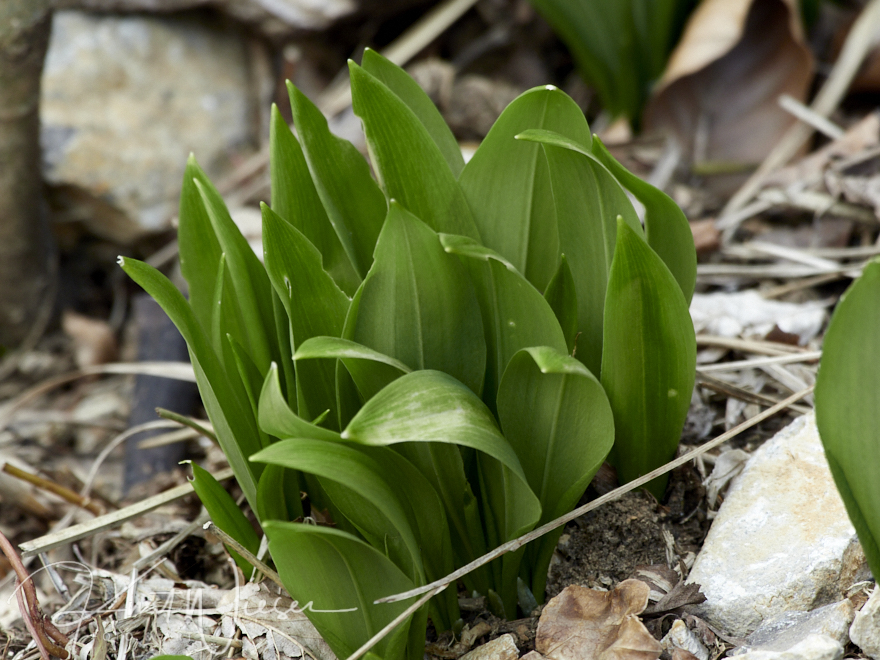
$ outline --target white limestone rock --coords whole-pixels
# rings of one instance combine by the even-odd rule
[[[176,215],[183,171],[190,151],[210,176],[216,178],[228,169],[236,153],[252,153],[264,132],[272,86],[266,51],[239,31],[198,21],[197,17],[96,14],[61,10],[54,15],[52,33],[42,79],[41,114],[44,176],[52,187],[57,220],[82,220],[93,233],[127,244],[147,233],[168,229],[170,219]]]
[[[849,630],[855,613],[852,602],[847,598],[809,612],[797,611],[784,612],[763,622],[752,634],[747,637],[744,652],[757,650],[778,651],[785,651],[811,634],[819,634],[828,636],[844,646],[850,641]]]
[[[841,660],[844,653],[844,648],[839,642],[825,635],[809,634],[806,638],[784,651],[757,650],[741,655],[736,656],[737,660]]]
[[[849,634],[852,642],[858,646],[866,655],[875,660],[880,660],[880,589],[875,587],[869,599],[855,615]]]
[[[700,584],[707,601],[693,607],[692,612],[734,637],[744,637],[752,632],[765,620],[789,610],[808,611],[843,598],[843,592],[856,581],[857,572],[864,566],[864,556],[830,473],[815,423],[815,415],[809,414],[797,419],[756,451],[741,475],[732,483],[687,581]]]

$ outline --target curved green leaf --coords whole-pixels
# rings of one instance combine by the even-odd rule
[[[838,304],[824,339],[822,357],[815,386],[816,422],[835,482],[864,548],[872,573],[880,576],[880,464],[877,460],[880,423],[880,283],[880,261],[875,260],[865,267],[861,276],[846,292]]]
[[[588,147],[562,135],[547,130],[528,130],[518,135],[516,139],[540,142],[544,145],[549,166],[551,183],[558,217],[560,245],[564,246],[576,287],[578,308],[578,330],[581,334],[578,344],[577,357],[595,374],[600,374],[603,336],[602,322],[609,271],[614,254],[617,231],[616,218],[621,215],[629,227],[639,234],[644,232],[633,207],[621,185],[591,153]]]
[[[260,539],[256,532],[232,497],[220,483],[208,472],[194,463],[190,463],[193,473],[191,483],[193,488],[215,524],[253,554],[256,555],[260,544]],[[253,570],[252,565],[239,554],[230,548],[229,552],[246,577],[250,577]]]
[[[540,145],[520,142],[513,138],[526,129],[549,129],[568,136],[577,141],[589,144],[590,131],[583,113],[570,97],[553,86],[549,85],[525,91],[504,110],[460,176],[459,183],[473,212],[483,244],[504,256],[540,291],[544,291],[556,268],[559,256],[559,240],[556,219],[556,212],[545,155]]]
[[[303,438],[278,441],[251,457],[252,461],[271,463],[312,474],[320,478],[322,485],[335,505],[371,544],[379,549],[385,549],[390,559],[414,580],[423,580],[423,570],[419,546],[404,507],[394,490],[383,477],[381,465],[359,447],[333,442]]]
[[[383,83],[353,61],[349,61],[354,113],[362,119],[370,153],[376,172],[388,198],[399,202],[434,230],[466,235],[478,239],[479,235],[466,199],[444,157],[425,127],[411,109]]]
[[[293,438],[302,437],[332,441],[340,439],[339,434],[333,431],[313,424],[301,418],[292,410],[285,399],[281,389],[277,365],[273,363],[267,373],[259,399],[258,416],[259,426],[265,433],[280,438]]]
[[[361,282],[329,218],[313,181],[300,144],[273,103],[270,130],[270,152],[271,206],[273,211],[296,227],[322,254],[324,267],[342,290],[352,295]]]
[[[257,516],[260,521],[274,520],[291,521],[304,517],[300,487],[300,479],[297,472],[274,464],[266,464],[259,480],[257,490]]]
[[[416,585],[384,555],[364,542],[344,532],[327,527],[270,521],[263,526],[270,540],[269,549],[288,592],[299,604],[338,658],[347,658],[364,643],[406,609],[410,603],[374,604],[376,599],[411,589]],[[373,651],[378,657],[393,660],[406,657],[411,660],[420,659],[424,653],[422,632],[422,647],[404,652],[410,624],[408,620],[374,647]]]
[[[675,455],[690,402],[695,379],[696,343],[693,324],[681,289],[669,270],[643,239],[618,218],[618,234],[616,250],[609,277],[604,320],[605,342],[603,348],[601,382],[607,394],[614,416],[616,437],[610,458],[624,484],[670,461]],[[646,486],[659,500],[664,494],[666,477],[661,477]]]
[[[631,173],[612,156],[598,137],[594,135],[592,145],[592,153],[611,173],[628,190],[645,206],[645,231],[647,242],[664,262],[678,282],[689,305],[695,288],[697,260],[692,231],[684,213],[668,195]]]
[[[553,311],[545,299],[523,276],[510,266],[495,252],[467,239],[441,234],[441,240],[447,252],[464,257],[475,284],[482,317],[487,349],[487,366],[483,397],[490,409],[494,409],[498,385],[510,358],[520,349],[536,345],[549,345],[565,353],[567,347],[566,340]]]
[[[525,471],[529,485],[540,500],[542,514],[538,524],[544,524],[568,512],[575,506],[614,444],[614,421],[610,405],[601,385],[581,362],[550,347],[533,347],[519,351],[510,362],[501,381],[498,399],[498,412],[504,434],[515,450]],[[558,533],[545,536],[529,548],[528,555],[533,558],[530,586],[537,598],[542,599],[550,560],[562,529]]]
[[[307,359],[324,358],[341,359],[354,380],[363,399],[368,400],[393,380],[411,371],[409,367],[399,361],[353,341],[336,337],[314,337],[301,344],[294,355],[294,361]]]
[[[228,378],[201,325],[180,292],[156,269],[142,262],[121,256],[118,263],[129,276],[157,301],[178,329],[188,345],[199,389],[203,402],[214,427],[219,442],[249,503],[254,507],[256,500],[256,480],[259,475],[259,467],[249,463],[246,458],[260,449],[259,430],[255,420],[246,402],[246,395],[240,382]]]
[[[276,292],[289,316],[294,349],[312,336],[340,336],[351,301],[322,267],[321,254],[304,235],[263,204],[263,233],[265,244],[265,266]],[[309,419],[328,409],[332,410],[330,425],[336,425],[335,364],[331,361],[318,361],[300,365],[296,370],[299,415]]]
[[[365,276],[371,265],[373,252],[387,209],[386,201],[382,192],[371,177],[368,164],[352,144],[332,134],[322,113],[310,100],[288,81],[288,88],[294,120],[313,182],[330,221],[356,273],[361,277]]]
[[[386,446],[404,442],[432,442],[451,443],[480,450],[498,460],[524,479],[524,474],[515,453],[500,433],[492,415],[480,399],[468,388],[448,374],[431,370],[412,372],[394,381],[365,404],[343,432],[342,438],[366,445]]]
[[[383,83],[402,101],[410,108],[424,126],[442,154],[454,176],[458,177],[465,165],[464,159],[457,141],[434,103],[421,88],[405,71],[373,49],[367,48],[363,53],[362,68]]]
[[[464,269],[458,261],[445,253],[436,234],[427,225],[393,202],[376,249],[374,265],[356,296],[358,303],[356,317],[347,322],[346,337],[400,361],[414,369],[439,369],[460,380],[476,392],[480,392],[485,368],[486,350],[478,303],[471,284]]]

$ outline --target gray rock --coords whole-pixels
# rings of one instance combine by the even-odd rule
[[[58,210],[58,221],[81,220],[93,232],[126,244],[145,234],[166,229],[177,208],[182,175],[188,153],[193,152],[209,176],[217,177],[228,168],[236,152],[249,152],[256,148],[262,125],[261,114],[268,111],[271,86],[265,52],[241,32],[204,23],[193,17],[91,15],[75,11],[56,12],[42,80],[41,117],[45,178],[53,188],[53,204]]]
[[[851,601],[846,598],[838,602],[817,609],[811,612],[795,611],[784,612],[763,622],[746,640],[745,652],[757,650],[776,651],[785,651],[811,634],[819,634],[828,636],[844,646],[850,641],[849,629],[854,617],[854,609]]]
[[[845,650],[839,642],[825,635],[810,634],[801,641],[784,651],[757,650],[741,655],[736,656],[738,660],[840,660],[843,656]]]
[[[732,483],[687,581],[700,584],[708,601],[692,607],[694,613],[733,637],[743,637],[751,633],[765,620],[789,610],[808,611],[843,598],[843,593],[852,583],[865,558],[855,540],[855,533],[830,474],[816,427],[814,414],[799,418],[756,451],[741,475]]]
[[[856,614],[849,633],[852,642],[858,646],[866,655],[875,660],[880,659],[880,590],[875,587],[868,600]]]

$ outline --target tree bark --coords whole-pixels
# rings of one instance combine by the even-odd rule
[[[53,302],[47,299],[53,289],[51,278],[53,253],[40,164],[39,117],[40,79],[51,27],[50,0],[0,0],[0,346],[15,346],[22,342],[34,328],[40,315]]]

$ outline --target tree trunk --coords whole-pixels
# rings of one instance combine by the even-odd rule
[[[23,341],[34,328],[40,313],[53,303],[47,297],[52,289],[51,280],[53,254],[40,164],[39,117],[40,79],[51,27],[50,0],[0,0],[0,346],[14,346]]]

